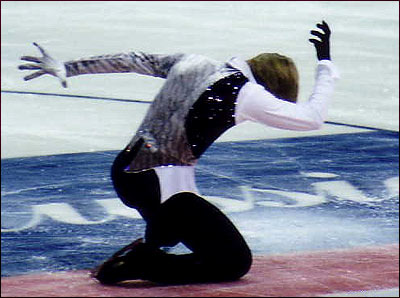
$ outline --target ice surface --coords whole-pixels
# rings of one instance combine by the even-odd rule
[[[231,218],[246,239],[255,255],[265,255],[333,249],[340,249],[398,243],[398,143],[393,132],[373,131],[368,133],[240,142],[226,142],[215,144],[207,151],[196,169],[197,185],[202,195],[218,207]],[[92,267],[118,249],[135,239],[143,236],[145,225],[136,210],[126,207],[117,197],[109,177],[109,168],[118,151],[100,152],[3,159],[1,168],[2,224],[2,274],[11,275],[39,270],[66,270]],[[183,253],[184,245],[172,248],[174,252]]]
[[[101,2],[69,1],[61,5],[56,1],[2,1],[1,6],[2,25],[1,36],[1,90],[30,91],[99,96],[151,101],[161,85],[163,80],[132,74],[84,76],[69,79],[69,89],[63,89],[57,80],[51,77],[44,77],[28,82],[21,80],[24,75],[18,68],[20,56],[38,54],[31,42],[37,42],[62,61],[93,55],[138,50],[154,53],[171,53],[180,52],[204,54],[216,59],[226,60],[233,56],[248,58],[263,51],[278,52],[291,56],[297,63],[301,77],[301,99],[306,99],[312,88],[316,58],[313,47],[307,40],[315,23],[324,18],[332,27],[332,58],[339,68],[342,76],[333,99],[329,120],[334,121],[397,130],[399,122],[398,77],[399,53],[398,2],[390,1],[347,2],[325,1],[292,2],[278,1],[206,1],[105,1]],[[2,157],[117,149],[121,148],[135,131],[148,105],[108,103],[81,99],[70,99],[8,94],[2,93],[2,120],[1,124],[2,140]],[[255,125],[246,125],[231,132],[222,140],[286,136],[286,132],[273,130]]]
[[[134,50],[156,53],[197,53],[223,60],[236,56],[249,58],[261,52],[278,52],[294,58],[300,73],[300,98],[305,101],[312,90],[316,59],[313,47],[307,40],[316,22],[326,20],[332,28],[332,56],[341,73],[329,114],[330,121],[399,131],[399,3],[393,1],[107,1],[1,1],[1,90],[81,95],[151,101],[162,84],[162,80],[133,74],[82,76],[69,79],[69,89],[63,89],[53,77],[43,77],[25,83],[22,78],[25,74],[17,69],[20,56],[39,54],[31,42],[37,42],[62,61],[94,55],[123,52]],[[339,200],[310,207],[311,216],[301,208],[289,208],[293,200],[285,198],[287,206],[270,208],[277,196],[272,196],[257,205],[258,209],[268,210],[268,214],[258,215],[251,211],[244,213],[232,211],[249,206],[230,205],[224,206],[257,253],[292,252],[298,250],[321,249],[398,242],[398,167],[392,166],[388,177],[370,166],[381,167],[380,158],[393,163],[398,157],[398,142],[396,155],[382,156],[385,140],[377,138],[365,141],[365,147],[357,148],[348,143],[349,150],[355,150],[353,169],[360,171],[355,182],[350,168],[341,164],[342,158],[350,157],[338,149],[332,159],[306,161],[299,159],[297,148],[287,148],[287,155],[279,145],[267,147],[279,156],[279,160],[268,160],[268,166],[260,171],[259,156],[246,155],[246,162],[237,164],[236,171],[250,171],[253,181],[240,180],[226,165],[233,157],[221,155],[214,163],[207,158],[199,166],[199,184],[210,198],[220,196],[224,191],[215,187],[235,186],[231,192],[238,192],[235,203],[242,203],[239,188],[243,183],[252,188],[252,194],[258,200],[265,193],[259,189],[275,189],[274,183],[289,182],[286,171],[295,171],[297,182],[280,187],[288,192],[307,192],[314,195],[315,203],[319,199],[311,186],[302,189],[309,181],[341,180],[341,186],[349,187],[342,180],[364,187],[354,206]],[[60,153],[97,152],[92,158],[106,150],[118,150],[124,147],[140,123],[149,105],[145,103],[132,103],[52,96],[15,94],[1,92],[1,158],[50,155],[50,159],[65,158]],[[104,236],[102,225],[55,225],[50,216],[39,229],[7,234],[2,239],[12,251],[6,251],[7,274],[20,273],[20,268],[31,270],[75,269],[77,265],[91,266],[112,253],[124,241],[129,242],[143,231],[145,223],[135,218],[134,231],[122,208],[118,210],[124,217],[106,224],[113,237]],[[48,169],[37,168],[35,174],[24,178],[36,180],[31,187],[18,176],[12,181],[21,184],[15,189],[2,188],[2,200],[13,205],[6,217],[2,215],[6,228],[30,223],[32,206],[58,203],[61,195],[67,196],[88,221],[101,221],[107,214],[91,212],[101,210],[93,199],[116,199],[110,181],[86,179],[72,180],[65,184],[36,184],[40,173],[49,179]],[[230,130],[218,140],[224,142],[364,132],[368,130],[327,124],[322,131],[303,133],[277,130],[250,123],[246,123]],[[300,148],[307,153],[342,145],[335,138],[322,149],[316,143]],[[109,165],[96,162],[87,171],[96,171],[96,166],[104,166],[95,174],[108,177]],[[70,196],[72,190],[78,190],[90,197],[92,201]],[[23,196],[28,199],[25,206],[17,200]],[[60,172],[75,166],[69,161]],[[376,198],[383,199],[374,205],[367,201]],[[274,175],[270,169],[282,171],[283,175]],[[371,152],[371,156],[363,157],[360,153]],[[46,245],[37,242],[42,236]],[[92,235],[92,228],[101,236]],[[327,185],[318,184],[327,191]],[[114,206],[112,201],[102,202]],[[269,231],[267,238],[262,231]],[[14,200],[4,200],[8,196]]]

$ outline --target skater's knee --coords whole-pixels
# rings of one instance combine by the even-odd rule
[[[238,253],[227,252],[224,256],[220,255],[219,257],[212,258],[211,263],[212,263],[210,272],[215,275],[215,279],[222,281],[231,281],[239,279],[248,273],[251,267],[252,263],[252,255],[249,250],[244,252]]]
[[[228,268],[227,273],[227,279],[234,280],[239,279],[248,273],[251,267],[252,263],[252,255],[249,251],[239,255],[230,261],[229,265],[226,267]]]
[[[252,254],[249,252],[244,255],[237,266],[236,270],[236,274],[235,278],[238,279],[242,277],[248,273],[251,267],[252,263]]]

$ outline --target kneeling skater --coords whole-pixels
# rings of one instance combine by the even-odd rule
[[[169,284],[228,281],[239,279],[249,271],[252,261],[252,254],[245,240],[230,220],[216,207],[201,197],[195,183],[195,166],[198,160],[211,144],[228,129],[245,121],[253,121],[273,127],[290,130],[312,130],[320,128],[327,116],[327,106],[334,88],[334,82],[337,77],[335,67],[331,61],[329,46],[330,30],[326,22],[317,25],[323,32],[312,30],[311,34],[317,37],[309,40],[315,45],[318,59],[314,89],[307,102],[297,103],[298,85],[298,74],[295,65],[291,59],[275,53],[264,53],[248,60],[233,58],[227,62],[221,62],[198,55],[186,54],[161,55],[138,52],[98,56],[61,63],[51,57],[43,48],[36,44],[43,56],[39,57],[25,56],[20,59],[33,63],[21,65],[20,70],[38,70],[24,78],[29,80],[47,73],[59,78],[63,86],[67,87],[66,78],[86,74],[133,72],[162,78],[166,81],[152,103],[143,121],[130,142],[117,156],[112,166],[111,176],[116,193],[125,205],[137,209],[147,224],[144,239],[139,239],[117,252],[94,271],[92,275],[104,284],[112,284],[127,280],[140,279]],[[192,253],[178,255],[165,252],[161,247],[172,247],[182,242]]]

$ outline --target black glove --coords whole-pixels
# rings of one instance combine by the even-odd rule
[[[313,43],[316,49],[317,55],[318,60],[331,60],[330,53],[330,43],[329,39],[330,39],[331,32],[328,25],[325,21],[322,21],[322,23],[318,23],[316,26],[321,29],[324,33],[318,32],[320,31],[312,30],[310,33],[315,36],[320,38],[320,40],[312,38],[308,40],[312,43]]]

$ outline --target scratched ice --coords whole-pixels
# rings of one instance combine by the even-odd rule
[[[301,81],[300,97],[303,101],[311,91],[315,64],[315,53],[307,41],[310,28],[324,17],[333,29],[332,55],[342,74],[332,101],[329,121],[387,129],[395,132],[368,130],[327,124],[322,131],[306,133],[287,132],[247,123],[233,129],[222,137],[200,163],[197,172],[199,189],[214,203],[227,213],[243,233],[256,255],[398,242],[398,129],[399,125],[398,76],[398,3],[389,1],[355,2],[311,1],[306,3],[288,2],[211,1],[206,4],[194,1],[132,2],[65,2],[61,9],[56,2],[30,2],[2,1],[1,85],[2,231],[2,275],[12,275],[29,272],[72,269],[92,267],[122,246],[143,234],[144,223],[135,212],[123,206],[115,196],[109,178],[109,169],[117,151],[125,146],[145,114],[149,104],[8,93],[2,91],[43,92],[70,95],[98,96],[122,99],[151,101],[161,85],[163,80],[130,74],[87,76],[69,79],[69,89],[63,89],[53,77],[42,78],[26,83],[17,69],[19,56],[36,54],[31,42],[37,41],[57,58],[67,60],[93,55],[135,50],[162,53],[199,53],[218,59],[227,59],[235,55],[247,58],[264,51],[279,52],[293,57],[299,68]],[[317,134],[324,137],[313,139]]]

